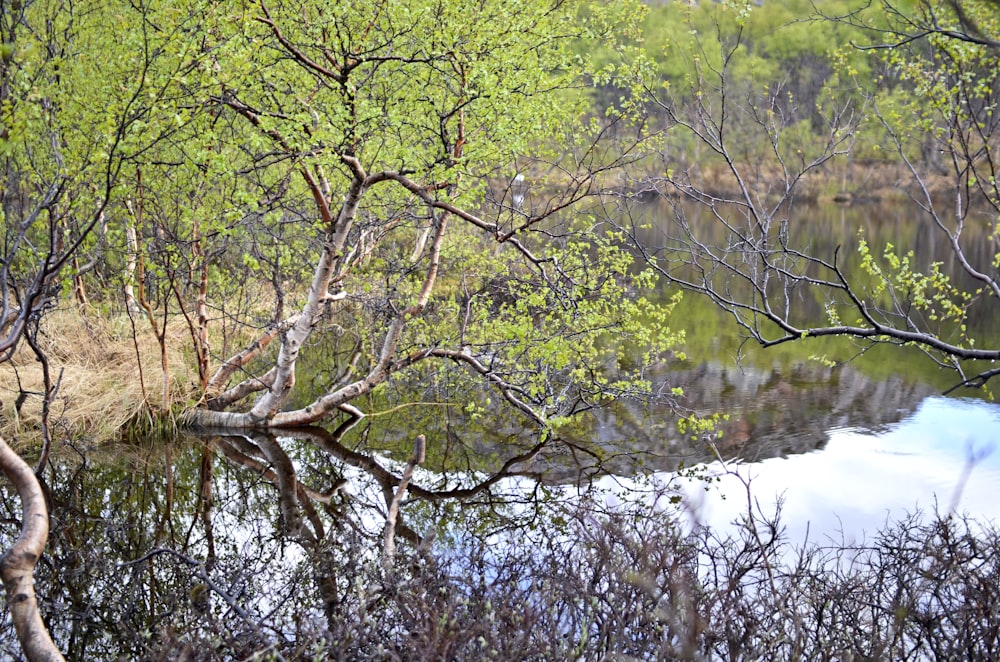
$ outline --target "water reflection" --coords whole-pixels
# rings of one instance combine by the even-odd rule
[[[860,239],[866,240],[875,255],[881,256],[884,247],[890,245],[902,255],[912,251],[911,267],[926,272],[932,263],[939,264],[942,272],[952,278],[957,287],[972,292],[981,286],[962,269],[949,241],[929,216],[910,204],[887,202],[862,205],[800,204],[778,213],[776,221],[787,215],[788,247],[838,266],[851,283],[869,283],[858,248]],[[682,201],[659,199],[629,210],[633,217],[641,219],[646,225],[637,227],[638,240],[651,251],[666,256],[673,244],[675,215],[682,215],[707,245],[728,246],[728,230],[714,217],[712,209]],[[995,211],[986,205],[980,209],[972,209],[961,234],[961,245],[969,261],[987,270],[993,263],[1000,241],[992,231]],[[1000,320],[1000,310],[989,297],[976,297],[969,308],[969,328],[973,335],[980,333],[991,335]],[[798,290],[790,302],[793,316],[807,321],[824,318],[825,297],[817,296],[818,288]],[[805,268],[811,275],[818,275],[815,264]],[[825,295],[836,294],[828,290]]]
[[[318,643],[326,646],[348,626],[360,624],[343,616],[361,613],[378,592],[361,584],[365,560],[380,555],[388,505],[399,481],[400,467],[387,458],[363,454],[343,445],[335,432],[304,429],[280,438],[260,434],[219,436],[139,447],[119,445],[109,452],[66,453],[53,460],[46,474],[52,526],[45,557],[37,570],[40,605],[57,643],[69,659],[243,659],[272,652],[273,659],[308,659]],[[459,537],[487,537],[494,530],[517,526],[538,516],[543,496],[530,490],[507,494],[505,466],[488,476],[467,475],[464,485],[447,484],[430,472],[419,472],[395,529],[396,538],[408,542],[405,563],[421,558],[435,536],[445,548]],[[0,627],[0,657],[19,659],[19,648],[9,621]],[[17,500],[4,493],[0,506],[7,521],[17,520]],[[8,548],[18,527],[0,528],[0,544]],[[349,419],[339,431],[347,432],[356,421]],[[391,586],[391,565],[385,569]]]
[[[718,425],[721,436],[710,447],[704,434],[693,438],[680,432],[676,417],[670,408],[628,402],[592,413],[597,429],[596,439],[608,453],[602,469],[622,476],[638,472],[673,471],[679,467],[714,461],[716,450],[725,458],[755,461],[815,451],[828,445],[827,429],[848,426],[875,431],[896,423],[916,409],[924,398],[936,392],[934,386],[895,375],[882,379],[870,377],[854,362],[832,368],[815,361],[802,361],[788,367],[743,365],[705,362],[682,369],[674,369],[656,377],[660,386],[680,386],[685,394],[680,403],[701,416],[723,411],[729,417]],[[625,446],[630,453],[620,453]],[[555,468],[549,475],[559,475]]]
[[[913,511],[968,514],[983,522],[1000,520],[1000,504],[995,497],[1000,481],[1000,454],[995,447],[1000,439],[1000,406],[977,400],[929,397],[902,420],[879,431],[847,427],[827,428],[824,448],[820,451],[733,465],[732,469],[751,484],[753,498],[763,511],[772,513],[779,498],[782,503],[782,520],[792,540],[805,541],[808,535],[814,540],[860,541]],[[711,526],[724,528],[746,511],[746,491],[744,481],[732,475],[723,475],[716,489],[706,492],[697,485],[687,487],[697,504],[698,517]]]
[[[609,502],[621,505],[657,483],[673,483],[678,469],[701,464],[713,472],[716,452],[751,482],[753,499],[765,513],[783,498],[783,522],[792,540],[859,539],[915,508],[962,511],[990,521],[999,518],[1000,452],[985,453],[1000,439],[1000,407],[979,400],[936,397],[954,376],[939,373],[919,355],[895,346],[884,351],[826,341],[797,343],[760,352],[746,346],[712,305],[688,298],[676,312],[677,325],[687,324],[690,360],[668,360],[649,376],[654,392],[685,391],[679,405],[699,415],[727,414],[718,439],[681,433],[673,405],[628,400],[590,412],[553,438],[541,438],[521,421],[498,414],[467,415],[462,405],[489,397],[442,373],[416,385],[397,382],[365,408],[371,412],[397,411],[363,420],[347,414],[332,431],[303,430],[277,438],[267,435],[218,435],[202,440],[63,455],[47,473],[53,525],[46,561],[38,571],[44,607],[61,647],[74,659],[157,659],[217,647],[234,659],[264,649],[305,656],[318,636],[361,636],[342,632],[344,613],[361,613],[384,597],[385,586],[369,591],[347,561],[379,555],[389,511],[416,431],[429,437],[428,463],[415,472],[394,533],[408,544],[407,562],[432,564],[425,551],[488,547],[500,538],[529,546],[552,543],[554,502],[571,500],[581,484],[607,489]],[[746,488],[742,481],[726,475],[706,492],[703,481],[689,485],[690,510],[702,521],[721,529],[747,510]],[[919,229],[868,212],[866,231],[878,241],[903,241],[937,250]],[[835,218],[816,215],[814,246],[834,245],[854,235],[855,224],[840,207]],[[18,650],[9,626],[0,633],[0,649],[12,659]],[[16,520],[15,499],[2,504],[7,520]],[[14,527],[5,527],[0,543],[8,547]],[[428,404],[417,409],[397,406],[414,400]],[[974,323],[989,328],[994,319],[986,315]],[[401,625],[387,622],[381,631],[398,632]]]
[[[666,385],[684,387],[686,405],[700,413],[716,411],[729,413],[716,446],[721,455],[753,478],[754,495],[771,508],[777,494],[784,494],[786,523],[800,541],[810,525],[814,536],[832,535],[841,530],[852,538],[870,532],[913,508],[935,509],[935,499],[946,512],[959,485],[963,488],[959,505],[973,516],[994,519],[1000,512],[990,495],[1000,488],[998,452],[978,459],[978,453],[1000,439],[997,407],[989,402],[935,397],[961,381],[954,371],[942,369],[914,348],[872,345],[847,339],[809,339],[764,350],[744,342],[731,319],[704,301],[690,295],[674,315],[687,332],[690,363],[673,365],[656,377]],[[956,264],[954,252],[933,223],[908,205],[799,206],[789,213],[789,243],[797,249],[830,260],[839,247],[839,265],[850,280],[865,281],[856,249],[860,232],[873,247],[892,246],[913,251],[913,265],[921,270],[936,262],[964,288],[976,287]],[[625,406],[602,414],[601,429],[608,435],[630,427],[629,437],[663,473],[675,471],[679,455],[685,464],[711,462],[714,452],[696,440],[685,440],[669,423],[641,416],[638,408]],[[991,264],[998,245],[991,231],[992,209],[970,215],[985,222],[968,224],[962,238],[967,255],[977,264]],[[712,498],[704,505],[706,520],[721,526],[746,509],[745,487],[730,477],[720,485],[728,499]],[[977,297],[969,309],[968,327],[980,345],[995,343],[1000,322],[1000,309],[991,298]],[[662,201],[644,206],[642,213],[652,222],[646,241],[655,246],[675,209]],[[805,326],[823,322],[823,300],[804,290],[791,302]],[[687,205],[680,211],[707,233],[723,231],[704,209]],[[957,394],[981,399],[986,393],[966,388]],[[967,457],[970,453],[979,460],[967,479]]]
[[[367,623],[364,616],[391,602],[403,578],[429,577],[427,600],[444,600],[437,608],[460,609],[461,596],[431,592],[439,572],[468,580],[467,589],[536,592],[533,574],[506,588],[502,571],[461,566],[464,550],[479,549],[481,562],[511,552],[528,565],[536,560],[531,550],[562,550],[572,559],[586,539],[560,534],[579,492],[575,485],[547,486],[525,471],[551,450],[546,442],[525,452],[513,449],[495,460],[492,471],[439,472],[417,469],[395,533],[408,543],[401,558],[405,573],[391,566],[375,577],[360,561],[380,557],[388,509],[404,466],[383,454],[362,452],[363,429],[356,419],[347,418],[337,431],[301,430],[278,438],[267,435],[227,435],[176,443],[59,457],[48,470],[53,528],[38,580],[43,608],[59,645],[73,659],[238,659],[269,651],[278,659],[297,659],[351,636],[351,650],[376,651],[380,641],[356,637],[397,637],[402,628],[434,632],[436,612],[393,613],[393,621]],[[1000,510],[990,496],[1000,479],[1000,454],[985,455],[963,482],[967,448],[982,452],[1000,431],[1000,408],[980,401],[930,397],[898,423],[881,423],[878,431],[828,427],[823,448],[741,465],[753,478],[753,495],[767,511],[775,492],[785,493],[785,525],[793,539],[803,540],[807,520],[814,537],[871,530],[907,509],[931,506],[934,495],[947,505],[961,482],[960,508],[990,518]],[[640,529],[652,526],[644,499],[668,496],[651,481],[617,477],[596,481],[610,503]],[[707,491],[697,482],[698,516],[719,527],[747,507],[741,484],[722,482]],[[15,659],[17,648],[11,628],[0,629],[0,649]],[[603,516],[592,502],[578,524],[588,528]],[[782,394],[788,388],[749,378],[754,387]],[[3,499],[6,518],[16,519],[14,499]],[[659,472],[654,478],[673,484],[675,476]],[[659,541],[665,533],[659,529],[642,534]],[[850,418],[831,409],[830,422]],[[573,566],[558,566],[559,572],[572,574]]]

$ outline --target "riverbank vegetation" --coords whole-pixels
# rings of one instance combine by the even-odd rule
[[[280,518],[305,555],[321,555],[331,530],[316,504],[330,505],[338,489],[305,491],[277,440],[250,434],[311,425],[315,449],[373,473],[382,484],[383,552],[370,567],[351,555],[339,570],[373,587],[394,562],[396,537],[407,541],[410,569],[430,562],[430,575],[394,575],[400,602],[367,593],[346,604],[358,619],[391,610],[382,638],[419,629],[398,619],[425,617],[428,585],[455,597],[468,590],[423,555],[435,534],[406,527],[400,511],[479,494],[552,453],[601,459],[600,452],[567,434],[582,416],[619,401],[667,407],[680,435],[707,443],[721,414],[690,415],[675,384],[652,384],[651,373],[685,357],[679,291],[707,298],[763,347],[827,337],[920,348],[963,387],[981,388],[1000,372],[994,336],[968,319],[999,300],[996,165],[1000,10],[993,2],[761,3],[518,2],[252,3],[22,0],[0,12],[0,402],[0,433],[41,448],[34,472],[44,480],[54,448],[80,449],[126,432],[203,428],[243,434],[217,449],[280,489]],[[617,648],[655,632],[638,656],[752,655],[792,641],[789,658],[822,649],[829,616],[820,594],[850,603],[858,577],[885,579],[880,547],[864,558],[874,574],[833,575],[799,606],[815,606],[814,621],[768,603],[820,570],[805,556],[783,578],[758,532],[736,557],[710,539],[663,539],[650,548],[661,567],[625,576],[603,574],[619,553],[632,560],[646,543],[608,519],[588,547],[561,549],[555,536],[543,566],[498,564],[513,583],[572,561],[593,572],[589,598],[629,591],[638,601],[630,623],[614,625],[612,608],[561,593],[532,617],[563,654],[634,654]],[[498,468],[476,488],[436,489],[419,483],[419,465],[478,445],[454,430],[430,441],[412,425],[395,435],[419,448],[393,471],[340,443],[352,431],[368,435],[366,417],[427,403],[419,387],[444,392],[466,421],[489,417],[509,443],[488,453]],[[919,265],[906,248],[867,234],[827,246],[800,235],[789,210],[801,203],[874,199],[892,194],[925,216],[951,257]],[[940,640],[920,629],[928,593],[900,603],[901,586],[920,585],[920,576],[885,580],[895,595],[849,627],[871,627],[869,645],[829,644],[860,656],[935,654]],[[243,639],[263,647],[267,628],[183,548],[160,549],[170,523],[169,507],[146,553],[124,562],[138,568],[159,555],[179,562],[253,631]],[[967,535],[947,522],[909,526],[895,549],[921,548],[911,563],[930,563]],[[200,483],[201,552],[215,556],[210,520],[213,449],[207,446]],[[14,617],[21,641],[40,641],[38,614]],[[741,634],[712,630],[735,614],[750,614]],[[427,619],[428,647],[458,635]],[[650,198],[670,208],[665,223],[644,218]],[[24,502],[40,503],[43,485],[18,482]],[[320,644],[333,646],[340,625],[331,620]],[[507,629],[479,632],[486,645]],[[786,620],[763,623],[761,609]],[[468,657],[485,651],[463,641]],[[967,650],[993,641],[984,633]]]
[[[134,328],[128,317],[108,319],[91,310],[86,315],[73,307],[48,314],[37,336],[38,345],[57,369],[53,371],[57,388],[51,397],[50,416],[54,436],[65,439],[111,440],[120,435],[149,431],[161,425],[171,427],[171,412],[178,412],[183,405],[198,398],[197,375],[184,351],[188,346],[187,330],[180,320],[172,320],[167,329],[168,364],[174,366],[167,381],[169,409],[161,416],[160,409],[164,400],[160,347],[155,335],[145,327]],[[27,348],[21,348],[11,356],[6,369],[0,372],[0,388],[9,395],[3,398],[1,436],[27,443],[37,439],[41,427],[44,378],[41,364]]]
[[[942,193],[963,199],[959,223],[990,198],[988,123],[974,136],[977,109],[987,112],[992,78],[946,95],[948,80],[977,75],[990,46],[950,52],[955,36],[936,32],[924,41],[953,64],[933,67],[934,89],[917,84],[927,56],[906,40],[906,12],[855,12],[847,1],[814,12],[808,3],[769,5],[659,3],[603,9],[563,7],[560,14],[514,13],[534,37],[521,38],[516,20],[504,34],[457,34],[469,18],[438,7],[426,21],[382,11],[282,17],[282,9],[147,8],[62,16],[58,7],[35,2],[6,17],[6,197],[5,328],[11,341],[40,333],[47,310],[59,305],[65,322],[73,299],[85,328],[99,316],[114,330],[93,342],[113,346],[123,323],[135,329],[131,352],[114,349],[94,365],[133,361],[139,386],[106,421],[156,419],[238,427],[294,426],[342,417],[353,400],[401,375],[446,369],[489,385],[503,401],[548,431],[584,407],[643,390],[643,366],[679,350],[680,334],[669,333],[670,302],[655,294],[653,276],[713,298],[764,344],[829,332],[745,303],[777,254],[790,266],[789,292],[813,288],[838,332],[922,344],[953,368],[961,357],[991,358],[963,329],[971,306],[989,306],[990,290],[950,286],[921,264],[898,270],[905,258],[872,243],[867,274],[844,288],[829,267],[833,256],[809,254],[788,238],[787,207],[805,201],[850,201],[914,195],[960,250],[973,280],[988,272],[941,208]],[[729,264],[720,225],[703,221],[694,229],[683,215],[659,237],[635,232],[632,207],[650,195],[701,203],[730,223],[748,222],[764,267]],[[49,412],[62,359],[24,382],[5,372],[4,408],[17,431],[21,406]],[[326,344],[329,391],[304,399],[294,385],[299,353],[317,334],[340,339]],[[602,363],[625,346],[643,360],[613,378],[575,371],[573,366]],[[111,22],[129,33],[133,46],[95,74],[92,53],[103,53]],[[734,279],[695,283],[682,274],[716,243],[717,277],[731,269]],[[66,430],[88,431],[85,397],[58,406]],[[852,295],[887,313],[859,325],[850,323]],[[96,79],[116,94],[99,108],[80,104]],[[62,34],[32,28],[49,11],[66,23]],[[988,33],[988,15],[951,13]],[[942,17],[914,7],[914,26]],[[739,281],[734,300],[712,295]],[[960,373],[971,386],[985,375]]]
[[[671,304],[654,304],[639,293],[651,287],[651,270],[633,269],[631,255],[606,225],[582,209],[596,193],[598,177],[631,160],[641,134],[622,116],[593,121],[582,87],[586,77],[603,75],[570,49],[581,42],[611,43],[634,32],[638,7],[484,7],[477,19],[441,4],[306,13],[265,5],[219,11],[207,6],[100,9],[78,15],[35,2],[9,17],[6,216],[11,258],[4,266],[15,295],[6,299],[11,331],[33,341],[55,293],[74,298],[81,312],[147,329],[156,337],[160,402],[142,394],[153,415],[169,415],[181,401],[186,425],[253,428],[303,425],[357,413],[355,401],[401,373],[419,373],[428,362],[491,386],[500,401],[533,421],[541,434],[549,434],[576,411],[642,388],[641,368],[677,343],[666,320]],[[101,73],[120,99],[101,105],[102,119],[76,113],[67,98],[77,101],[94,82],[89,65],[112,24],[135,42]],[[336,336],[326,360],[328,390],[290,410],[301,354],[316,332]],[[105,186],[100,198],[61,206],[64,183],[82,176],[65,165],[66,135],[92,124],[78,150]],[[607,363],[624,343],[642,361],[611,376],[587,367]],[[171,385],[196,369],[199,397],[173,399]],[[65,32],[42,32],[49,10],[67,24]],[[521,172],[554,172],[529,192]],[[44,403],[58,388],[53,373],[40,390]],[[179,365],[175,359],[180,327],[187,328]],[[50,163],[34,157],[48,147]]]
[[[715,302],[754,341],[764,347],[827,336],[852,339],[861,349],[880,343],[918,347],[938,366],[954,373],[954,389],[985,388],[998,372],[996,339],[988,330],[972,331],[969,319],[995,310],[1000,288],[996,273],[998,200],[995,156],[998,124],[993,110],[1000,91],[996,75],[998,9],[990,2],[897,4],[889,2],[847,10],[825,5],[814,18],[836,36],[844,30],[855,37],[831,53],[823,85],[797,86],[798,72],[779,77],[779,85],[745,71],[762,45],[750,5],[729,9],[701,7],[691,15],[713,14],[716,40],[705,40],[697,28],[690,32],[697,42],[686,89],[638,75],[656,115],[666,121],[662,176],[640,179],[658,193],[700,204],[714,221],[697,223],[679,205],[656,241],[632,231],[635,245],[665,281]],[[946,261],[918,262],[909,247],[874,244],[861,234],[828,250],[811,245],[807,231],[790,221],[804,184],[837,163],[872,160],[865,150],[882,152],[881,160],[903,165],[903,176],[895,185],[950,251]],[[705,158],[685,164],[674,145],[697,145]],[[826,319],[818,321],[799,302],[822,299]],[[848,274],[849,251],[862,258],[864,274]],[[812,103],[801,106],[791,88],[811,90]],[[625,204],[615,211],[631,219]],[[707,178],[703,163],[714,164]],[[981,252],[984,229],[988,248]],[[845,185],[844,199],[853,197]]]

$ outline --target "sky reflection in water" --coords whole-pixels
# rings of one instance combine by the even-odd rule
[[[1000,484],[1000,405],[974,400],[931,397],[924,400],[913,414],[880,432],[851,429],[828,429],[829,442],[822,450],[749,464],[729,465],[751,481],[752,495],[765,513],[773,513],[777,497],[783,497],[782,520],[791,541],[797,543],[807,539],[819,543],[833,541],[859,542],[884,526],[887,520],[896,520],[914,510],[947,513],[958,496],[958,512],[967,513],[979,521],[1000,521],[1000,501],[996,497]],[[745,486],[734,476],[724,476],[721,482],[706,493],[700,485],[688,484],[687,489],[699,520],[714,527],[725,526],[747,511]],[[971,452],[980,458],[963,482]]]

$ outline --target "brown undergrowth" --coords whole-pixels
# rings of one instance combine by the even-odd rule
[[[126,314],[104,317],[94,310],[81,311],[67,306],[44,316],[38,340],[49,361],[51,378],[57,389],[52,403],[50,424],[55,438],[88,438],[98,441],[113,438],[129,427],[151,430],[170,426],[171,412],[162,412],[163,384],[159,345],[146,320],[136,317],[134,326]],[[18,445],[30,444],[38,440],[44,389],[42,368],[27,344],[23,343],[11,360],[0,365],[0,435]],[[170,371],[167,381],[171,411],[200,397],[197,371],[190,357],[190,336],[182,318],[178,317],[168,322],[166,340]]]
[[[780,163],[764,160],[754,163],[738,163],[736,167],[745,184],[755,193],[776,200],[785,193],[786,184],[794,184],[795,200],[812,203],[860,204],[884,201],[904,201],[923,198],[924,190],[933,197],[948,195],[955,190],[955,178],[942,170],[923,174],[919,183],[904,163],[867,159],[835,159],[804,174],[793,182],[787,180],[790,175]],[[729,163],[721,160],[705,160],[693,163],[682,158],[666,164],[675,183],[707,195],[727,199],[740,199],[742,195]],[[606,193],[613,192],[642,196],[653,195],[676,196],[681,194],[664,179],[663,164],[650,162],[639,165],[631,178],[623,178],[620,173],[611,173],[595,178],[595,188]],[[566,186],[568,182],[560,181],[558,173],[528,172],[523,186],[528,190],[540,183],[543,190],[548,185]],[[499,191],[510,184],[494,181],[494,185]]]
[[[796,184],[796,200],[823,203],[864,203],[880,201],[906,200],[912,197],[922,198],[922,191],[909,170],[902,164],[884,161],[854,160],[849,162],[834,160],[806,174]],[[728,198],[737,198],[741,195],[731,174],[728,164],[713,162],[694,166],[689,173],[691,181],[700,189],[710,194]],[[771,163],[739,167],[742,176],[755,191],[770,190],[775,196],[783,193],[784,173],[780,165]],[[954,178],[939,173],[925,176],[922,182],[928,193],[934,196],[944,195],[954,189]]]

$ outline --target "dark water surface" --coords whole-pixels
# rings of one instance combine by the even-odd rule
[[[397,531],[398,544],[420,543],[444,550],[514,540],[535,544],[532,532],[561,525],[553,504],[571,501],[582,487],[596,486],[613,507],[662,499],[658,486],[680,487],[688,498],[680,506],[692,519],[723,528],[751,506],[770,513],[782,498],[784,523],[792,540],[858,539],[914,509],[966,512],[984,521],[1000,518],[1000,452],[991,452],[1000,438],[1000,408],[975,391],[941,396],[957,379],[916,352],[893,347],[875,349],[847,362],[862,349],[848,340],[813,340],[762,351],[744,343],[723,315],[706,303],[688,296],[674,316],[688,336],[687,361],[666,361],[651,378],[662,389],[683,388],[685,409],[702,415],[727,414],[715,443],[681,434],[671,408],[630,401],[592,413],[569,431],[572,443],[542,450],[520,422],[495,415],[474,419],[454,404],[489,395],[454,391],[446,380],[422,385],[419,408],[390,400],[372,408],[388,413],[330,431],[284,436],[214,436],[89,449],[64,447],[45,476],[50,492],[53,534],[38,576],[45,608],[60,646],[74,659],[156,659],[157,642],[174,635],[222,638],[234,659],[268,641],[309,641],[313,631],[333,623],[360,580],[344,574],[343,559],[375,557],[381,548],[387,508],[417,430],[430,440],[426,465],[417,469]],[[853,244],[861,227],[871,242],[913,246],[918,264],[952,259],[929,225],[894,207],[810,207],[791,221],[804,230],[799,239],[819,252]],[[980,330],[1000,329],[1000,306],[983,307],[969,325]],[[10,627],[0,637],[0,658],[18,656]],[[212,607],[193,609],[195,594],[211,581]],[[5,493],[2,515],[14,523],[19,516],[17,500]],[[7,526],[0,542],[9,545],[16,528]],[[979,249],[988,255],[992,244],[983,237]],[[678,477],[694,468],[701,479]],[[722,477],[706,485],[704,475]]]

